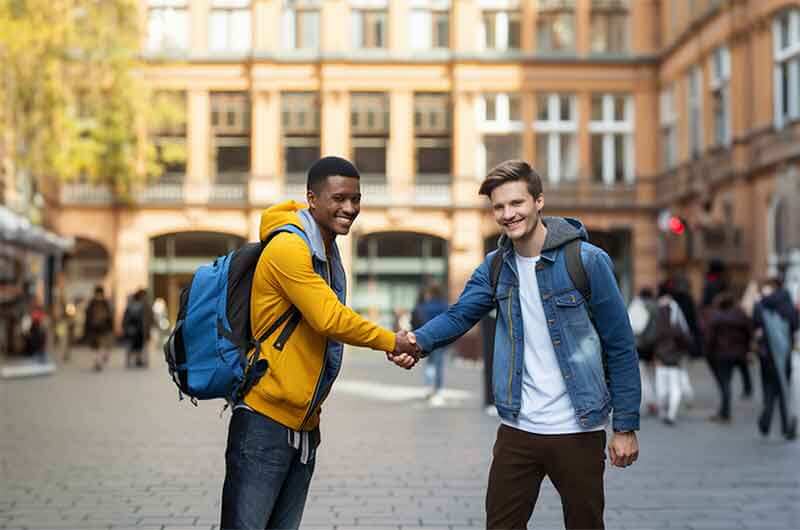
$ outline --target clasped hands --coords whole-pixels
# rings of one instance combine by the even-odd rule
[[[386,352],[387,359],[396,365],[403,368],[408,369],[412,368],[419,360],[423,354],[416,342],[416,338],[413,332],[401,330],[396,333],[395,351],[391,352]]]

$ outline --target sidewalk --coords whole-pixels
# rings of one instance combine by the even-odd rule
[[[124,370],[121,350],[104,373],[92,373],[90,352],[77,350],[70,364],[61,366],[53,377],[0,381],[0,528],[71,528],[212,529],[217,524],[228,413],[220,419],[221,403],[205,402],[195,409],[187,400],[180,402],[160,357],[154,354],[148,370]],[[450,397],[445,408],[428,408],[423,398],[421,366],[409,372],[392,367],[379,352],[352,352],[347,355],[341,377],[323,411],[322,443],[304,521],[303,529],[483,529],[483,502],[491,448],[498,422],[481,411],[481,370],[449,364],[444,378]],[[758,402],[735,400],[733,425],[720,427],[705,420],[715,409],[714,389],[703,365],[692,368],[698,400],[673,429],[649,418],[642,421],[640,462],[625,470],[607,468],[607,528],[800,529],[800,443],[788,444],[774,434],[768,441],[758,437],[754,423]],[[560,505],[551,485],[545,483],[531,528],[563,528]]]

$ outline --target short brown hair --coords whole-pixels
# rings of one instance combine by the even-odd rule
[[[528,190],[534,199],[538,199],[542,193],[543,189],[540,175],[526,162],[522,160],[509,160],[501,163],[491,169],[483,181],[479,190],[479,194],[490,197],[492,192],[499,186],[508,182],[517,181],[523,181],[527,183]]]

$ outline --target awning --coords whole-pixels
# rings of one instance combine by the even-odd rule
[[[0,241],[36,250],[45,253],[63,253],[72,249],[74,245],[74,238],[67,238],[60,236],[37,225],[33,225],[30,220],[0,205]]]

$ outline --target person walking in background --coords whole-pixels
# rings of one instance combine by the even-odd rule
[[[423,373],[426,386],[430,387],[428,398],[429,405],[433,407],[443,406],[445,402],[441,392],[443,386],[444,368],[446,356],[446,348],[442,347],[430,352],[426,360],[426,365]],[[423,291],[422,301],[414,308],[412,314],[416,315],[411,324],[416,328],[420,327],[435,317],[447,310],[448,305],[443,296],[441,286],[437,283],[432,281]]]
[[[737,304],[732,293],[726,291],[718,294],[708,320],[705,333],[706,342],[705,351],[717,374],[720,392],[720,407],[718,413],[711,417],[711,421],[726,423],[731,422],[731,383],[733,371],[737,364],[746,361],[752,336],[752,321]]]
[[[692,340],[688,325],[682,311],[672,296],[670,289],[671,285],[667,283],[659,286],[658,308],[656,324],[656,344],[654,352],[656,362],[655,373],[656,390],[659,407],[660,415],[664,423],[671,426],[675,424],[682,397],[683,390],[681,380],[681,361],[687,356]]]
[[[151,311],[147,299],[147,295],[145,289],[140,289],[131,296],[123,316],[123,326],[124,336],[128,344],[126,359],[126,367],[147,367],[146,346],[148,342],[152,320]]]
[[[769,434],[774,408],[778,406],[783,434],[787,440],[794,440],[797,436],[797,419],[792,410],[790,401],[791,355],[794,335],[800,326],[797,309],[779,278],[772,278],[765,281],[762,287],[762,298],[756,305],[754,311],[754,324],[757,329],[760,342],[760,354],[764,407],[758,421],[759,432],[765,437]]]
[[[677,304],[680,309],[688,328],[690,341],[687,347],[686,354],[681,362],[680,369],[681,397],[688,407],[693,403],[695,395],[688,368],[691,360],[704,357],[701,319],[698,315],[697,305],[691,293],[691,287],[685,275],[677,274],[668,282],[670,295]]]
[[[102,370],[108,362],[113,344],[113,314],[110,303],[105,297],[103,286],[97,285],[94,291],[94,296],[89,303],[86,310],[85,327],[85,336],[90,346],[95,352],[94,370],[98,372]]]
[[[636,340],[636,346],[639,357],[639,367],[642,389],[642,408],[652,415],[657,414],[658,410],[655,389],[654,356],[657,328],[656,324],[658,308],[653,291],[649,288],[643,288],[629,305],[628,310],[629,317]]]
[[[29,314],[30,322],[25,338],[25,347],[26,355],[36,362],[45,363],[48,361],[47,350],[47,332],[45,323],[46,315],[44,311],[39,307],[35,307]]]

